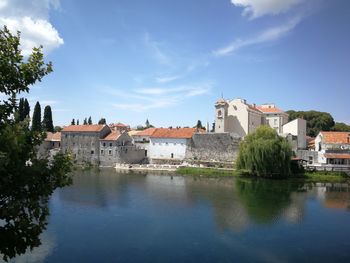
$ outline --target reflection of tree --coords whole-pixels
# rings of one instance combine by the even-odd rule
[[[6,177],[7,180],[2,180],[0,186],[0,254],[5,261],[16,256],[26,252],[27,248],[33,249],[41,244],[40,235],[47,225],[47,217],[49,213],[48,206],[48,200],[54,189],[67,185],[71,182],[71,177],[65,174],[70,168],[63,169],[59,169],[62,164],[66,162],[66,156],[60,155],[59,154],[48,170],[48,164],[46,160],[35,160],[30,169],[24,169],[21,174]],[[34,170],[36,173],[35,177],[33,174]]]
[[[282,181],[262,179],[236,179],[236,186],[238,194],[245,208],[251,219],[259,223],[268,223],[278,218],[282,214],[284,209],[288,207],[291,203],[291,193],[296,191],[302,188],[303,184],[301,183],[286,181]]]
[[[218,227],[222,230],[229,229],[238,232],[245,228],[248,222],[246,213],[236,193],[233,179],[207,179],[209,178],[198,179],[186,178],[186,189],[190,198],[199,201],[204,200],[210,203],[213,209],[215,221]]]

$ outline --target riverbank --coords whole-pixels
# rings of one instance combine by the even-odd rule
[[[346,175],[346,173],[342,172],[326,172],[316,171],[314,172],[306,172],[300,175],[296,175],[288,178],[285,180],[301,180],[306,182],[319,183],[350,183],[350,176]],[[186,175],[202,176],[207,177],[247,177],[247,173],[246,173],[232,169],[218,168],[181,167],[176,170],[176,174],[187,176]]]

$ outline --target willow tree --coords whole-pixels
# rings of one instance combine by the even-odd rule
[[[260,126],[254,133],[247,135],[240,145],[239,152],[236,162],[236,169],[245,170],[250,174],[255,176],[275,178],[282,177],[288,177],[291,173],[291,162],[292,152],[290,143],[286,139],[279,136],[275,130],[267,126]]]

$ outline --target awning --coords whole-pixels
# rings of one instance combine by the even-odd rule
[[[328,159],[350,159],[350,154],[325,154],[325,157]]]

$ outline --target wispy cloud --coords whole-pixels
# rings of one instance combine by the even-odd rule
[[[231,0],[231,3],[236,6],[243,7],[242,15],[248,16],[253,19],[266,15],[275,15],[287,12],[288,10],[305,1],[306,0]]]
[[[216,56],[226,56],[231,54],[242,48],[259,44],[271,42],[275,41],[288,34],[301,20],[301,16],[297,16],[285,23],[285,24],[274,27],[269,28],[263,31],[252,37],[244,39],[239,39],[241,38],[236,39],[228,45],[213,51],[212,53]]]
[[[160,77],[156,77],[156,82],[159,83],[166,83],[174,81],[179,79],[183,77],[184,76],[178,75],[175,75],[171,76],[166,76]]]
[[[161,49],[161,43],[154,40],[153,40],[148,32],[146,32],[144,36],[144,42],[147,48],[151,51],[154,58],[161,64],[165,65],[169,65],[170,63],[170,59],[168,55]]]
[[[119,109],[135,111],[137,112],[149,110],[157,108],[164,108],[177,105],[183,102],[183,101],[192,97],[203,95],[209,93],[212,87],[212,82],[203,83],[192,85],[184,85],[169,87],[160,87],[142,88],[131,90],[127,95],[120,90],[114,89],[104,90],[110,94],[113,94],[119,97],[122,97],[124,101],[119,103],[114,103],[113,106]]]

